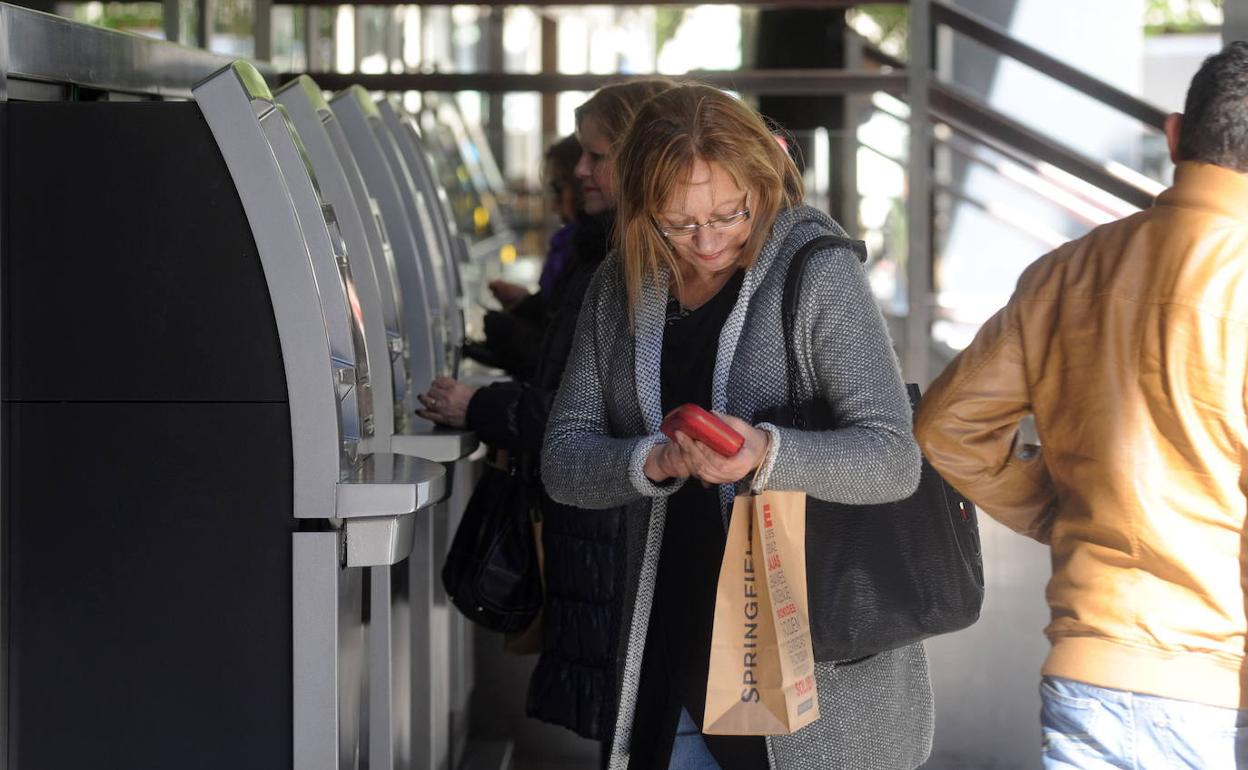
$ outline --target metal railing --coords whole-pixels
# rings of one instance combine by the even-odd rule
[[[1166,113],[1143,100],[1102,81],[1013,37],[1005,30],[943,0],[932,0],[930,7],[933,26],[944,26],[981,43],[991,49],[1045,74],[1121,113],[1131,116],[1158,130],[1163,130]]]
[[[974,95],[954,84],[933,80],[931,85],[932,117],[987,145],[1002,145],[1058,167],[1138,208],[1150,206],[1155,190],[1115,171],[1109,164],[1093,160],[1001,113]],[[933,30],[942,26],[964,35],[995,52],[1024,64],[1118,113],[1137,120],[1150,129],[1163,131],[1167,112],[1075,68],[1011,36],[1004,30],[942,0],[931,0]]]
[[[991,52],[1023,64],[1122,115],[1133,118],[1151,130],[1163,130],[1166,112],[1014,38],[1005,30],[943,0],[911,0],[911,61],[924,61],[925,67],[908,69],[912,73],[921,69],[928,77],[924,105],[918,110],[911,103],[911,130],[926,134],[932,124],[941,124],[975,144],[982,145],[1039,174],[1047,164],[1071,176],[1071,184],[1085,184],[1120,201],[1109,206],[1117,214],[1150,206],[1159,186],[1117,164],[1092,159],[1058,139],[1052,138],[1006,115],[976,95],[955,84],[938,79],[932,54],[914,49],[916,38],[932,42],[943,27],[981,44]],[[923,265],[911,264],[909,274],[907,341],[926,341],[932,319],[939,311],[934,289],[934,260],[927,251],[921,251]],[[928,154],[911,157],[911,216],[928,216],[928,212],[915,204],[927,202],[936,186],[929,183],[935,156]],[[930,350],[928,344],[906,344],[907,374],[921,380],[930,374]],[[880,65],[896,67],[900,62],[870,48],[863,53]],[[929,223],[910,221],[910,225],[928,233],[927,247],[934,242]],[[913,17],[921,5],[931,17],[916,28]],[[1080,191],[1068,189],[1058,191],[1078,198]],[[915,181],[916,172],[924,184]]]
[[[1150,206],[1154,193],[1132,181],[1115,175],[1102,164],[1047,138],[1018,121],[1003,115],[963,89],[951,84],[933,83],[931,87],[931,112],[933,119],[941,121],[957,131],[986,145],[1023,153],[1058,167],[1138,208]]]

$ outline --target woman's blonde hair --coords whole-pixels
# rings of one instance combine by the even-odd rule
[[[623,138],[640,108],[650,98],[674,86],[676,81],[661,78],[647,78],[621,83],[610,84],[599,89],[590,98],[575,109],[575,122],[578,132],[586,118],[592,117],[615,148]]]
[[[716,164],[726,172],[740,189],[749,192],[752,232],[742,250],[743,266],[748,268],[757,257],[780,210],[800,204],[804,194],[800,172],[763,118],[740,100],[708,85],[686,84],[674,86],[650,99],[638,112],[616,155],[618,207],[614,236],[624,262],[630,317],[634,314],[642,282],[647,274],[657,277],[666,266],[680,285],[679,257],[657,226],[659,213],[677,188],[687,183],[696,161]]]

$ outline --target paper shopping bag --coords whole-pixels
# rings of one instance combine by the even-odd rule
[[[704,733],[726,735],[772,735],[792,733],[819,718],[806,590],[805,549],[805,493],[767,491],[753,496],[738,496],[734,503],[725,552],[718,582],[705,710]]]

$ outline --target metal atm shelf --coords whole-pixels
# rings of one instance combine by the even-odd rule
[[[396,453],[409,454],[443,462],[452,462],[467,458],[479,447],[479,440],[472,432],[447,430],[425,425],[411,425],[402,433],[391,436],[392,451]]]
[[[346,567],[389,566],[406,559],[413,549],[416,521],[411,512],[427,509],[445,496],[447,489],[445,468],[436,463],[397,454],[373,454],[365,457],[348,480],[340,482],[337,487],[337,505],[344,522],[346,545]]]

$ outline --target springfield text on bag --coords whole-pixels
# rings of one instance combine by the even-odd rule
[[[750,517],[750,530],[744,557],[744,596],[746,600],[744,607],[744,649],[749,650],[757,647],[757,620],[759,612],[752,547],[753,541],[753,517]],[[745,703],[758,702],[760,698],[754,669],[757,667],[757,652],[747,652],[743,654],[743,668],[741,701]]]
[[[785,648],[796,678],[794,685],[796,693],[800,696],[813,694],[814,680],[813,662],[809,654],[809,636],[803,634],[803,620],[799,616],[786,575],[782,570],[782,562],[774,526],[771,504],[763,503],[763,545],[772,604],[775,609],[776,626],[780,644]],[[812,708],[815,702],[813,696],[798,704],[797,714],[802,714]]]

